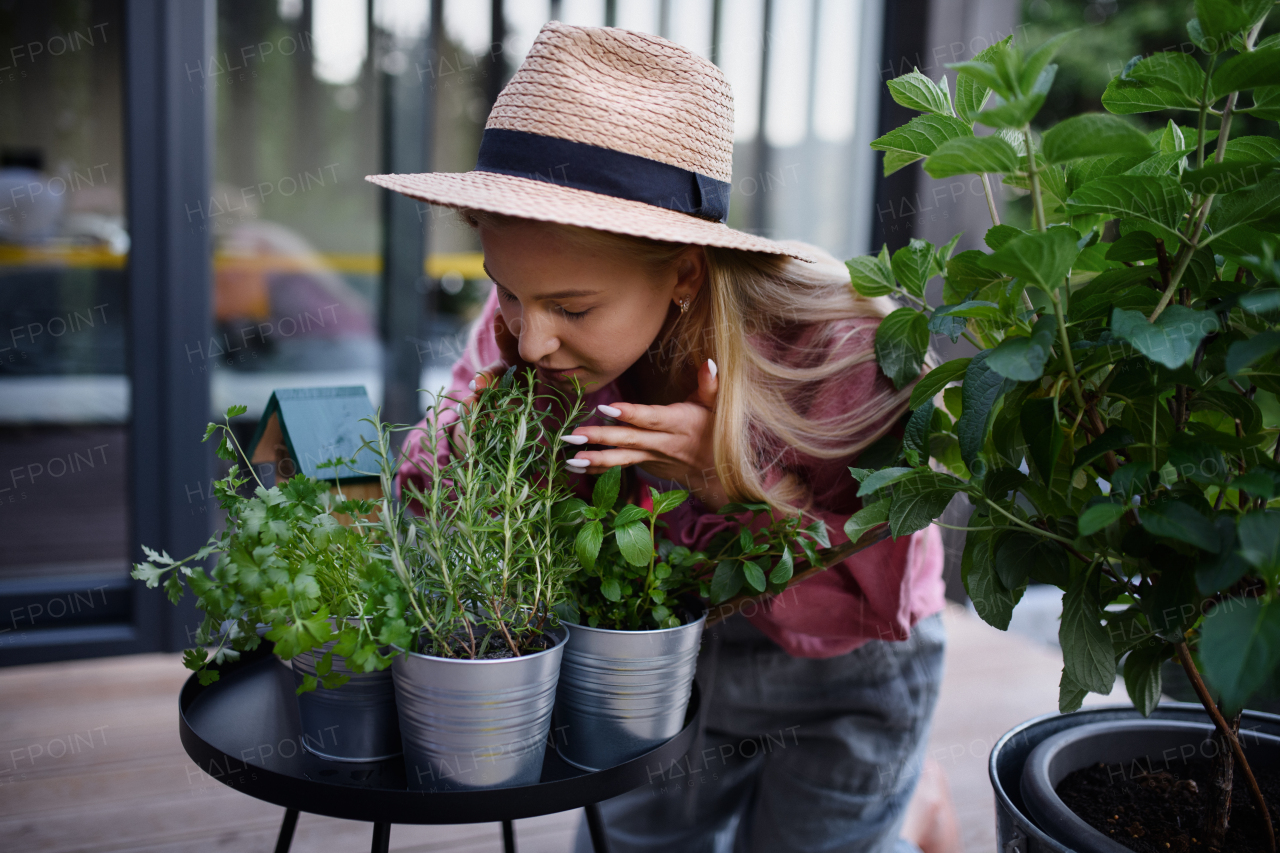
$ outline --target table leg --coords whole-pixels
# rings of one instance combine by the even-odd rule
[[[374,825],[371,848],[371,853],[388,853],[391,824],[387,823],[375,823]]]
[[[590,836],[595,853],[609,853],[609,846],[602,818],[597,803],[591,803],[585,806],[586,817]]]
[[[296,827],[299,815],[297,810],[290,808],[286,811],[279,833],[275,853],[286,853],[290,850],[291,844]]]
[[[503,844],[504,853],[516,853],[516,845],[513,821],[508,820],[502,820]]]

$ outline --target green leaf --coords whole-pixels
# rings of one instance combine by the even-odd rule
[[[1004,393],[1017,384],[989,368],[984,364],[991,350],[983,350],[973,357],[966,369],[962,390],[962,412],[954,427],[959,443],[962,460],[969,469],[973,470],[975,459],[984,446],[989,422],[995,404]]]
[[[883,170],[886,176],[907,165],[931,154],[943,143],[949,139],[971,135],[970,126],[965,122],[951,116],[937,115],[921,115],[870,143],[873,149],[887,152]]]
[[[647,523],[649,518],[649,512],[639,506],[634,504],[627,504],[621,508],[613,520],[613,527],[618,528],[642,521]]]
[[[1280,156],[1280,140],[1269,137],[1259,136],[1244,136],[1230,139],[1224,152],[1224,161],[1264,161],[1273,160]]]
[[[987,366],[992,370],[1011,380],[1022,381],[1035,381],[1041,377],[1055,339],[1057,329],[1055,315],[1045,314],[1035,324],[1030,337],[1008,337],[995,348],[987,358]]]
[[[1187,171],[1180,178],[1181,185],[1191,193],[1210,194],[1223,194],[1236,192],[1258,184],[1269,174],[1280,167],[1280,162],[1270,161],[1237,159],[1220,163],[1210,163],[1201,168]]]
[[[874,471],[863,478],[859,478],[860,486],[856,496],[861,497],[869,495],[887,486],[897,482],[915,473],[917,468],[893,467]]]
[[[1117,451],[1135,443],[1136,439],[1129,431],[1120,427],[1109,427],[1103,434],[1087,444],[1076,450],[1072,465],[1072,470],[1077,470],[1083,466],[1091,463],[1109,451]]]
[[[994,559],[995,573],[1005,588],[1012,589],[1023,585],[1030,579],[1065,587],[1070,579],[1067,555],[1057,543],[1031,533],[1018,531],[997,537],[995,546]]]
[[[1198,110],[1197,100],[1178,93],[1137,80],[1125,80],[1118,76],[1110,81],[1101,98],[1103,106],[1111,113],[1123,115],[1170,109]]]
[[[1025,57],[1019,77],[1019,86],[1022,91],[1034,91],[1037,85],[1041,85],[1040,80],[1050,61],[1067,39],[1074,35],[1074,31],[1058,34],[1048,39]]]
[[[1028,452],[1042,483],[1051,487],[1055,471],[1065,441],[1065,432],[1056,420],[1053,398],[1037,398],[1024,402],[1019,413],[1019,421],[1028,448]]]
[[[1239,552],[1244,559],[1269,578],[1274,579],[1280,572],[1280,511],[1272,510],[1253,510],[1238,520],[1237,530]]]
[[[226,418],[229,420],[247,413],[247,406],[237,404],[229,407],[226,411]]]
[[[992,105],[980,112],[976,118],[978,122],[990,127],[999,128],[1019,129],[1032,121],[1044,103],[1046,96],[1042,91],[1006,100],[997,95],[993,98]],[[1045,70],[1051,81],[1052,71],[1056,70],[1056,66],[1050,66]]]
[[[971,360],[970,358],[959,358],[946,362],[930,371],[922,377],[913,390],[909,404],[909,408],[915,409],[921,406],[926,400],[930,400],[949,382],[963,376]]]
[[[1127,507],[1123,505],[1114,503],[1101,503],[1093,506],[1084,511],[1078,518],[1078,531],[1081,536],[1090,536],[1117,522],[1127,511]]]
[[[1212,84],[1215,92],[1224,93],[1249,89],[1259,86],[1275,85],[1280,78],[1280,48],[1270,47],[1239,54],[1227,60],[1215,70]]]
[[[1123,678],[1127,692],[1136,709],[1145,717],[1149,716],[1159,702],[1162,686],[1161,665],[1169,656],[1168,646],[1160,642],[1152,642],[1140,646],[1131,651],[1126,657],[1123,670]]]
[[[1226,370],[1231,376],[1236,377],[1249,366],[1280,351],[1280,331],[1267,331],[1258,334],[1249,339],[1232,343],[1229,348],[1226,360]]]
[[[777,564],[773,568],[769,576],[769,582],[778,585],[787,583],[793,575],[794,569],[794,558],[789,547],[784,545],[782,553]]]
[[[1202,66],[1190,55],[1177,51],[1168,51],[1154,54],[1138,63],[1128,70],[1128,77],[1175,94],[1198,106],[1204,89],[1205,72]],[[1213,103],[1214,97],[1212,89],[1209,96],[1209,103]]]
[[[1201,241],[1201,246],[1220,238],[1225,232],[1238,226],[1269,219],[1280,212],[1280,174],[1273,172],[1248,192],[1234,193],[1215,199],[1208,221],[1213,233]],[[1259,227],[1266,229],[1266,222]]]
[[[637,566],[647,566],[655,554],[649,527],[640,521],[620,528],[615,529],[614,533],[622,555],[631,564]]]
[[[1128,123],[1111,115],[1096,113],[1089,113],[1066,119],[1044,133],[1042,140],[1042,153],[1047,163],[1059,163],[1085,157],[1121,155],[1148,156],[1156,152],[1154,147],[1142,132]]]
[[[989,472],[984,476],[982,486],[984,495],[992,500],[999,501],[1007,500],[1010,492],[1019,488],[1028,481],[1028,476],[1018,469],[1002,467]]]
[[[1075,683],[1069,676],[1065,666],[1060,674],[1059,697],[1059,711],[1064,714],[1074,712],[1080,709],[1089,691]]]
[[[1262,120],[1271,121],[1280,121],[1280,85],[1256,86],[1253,91],[1253,106],[1237,111],[1246,113]]]
[[[982,109],[992,90],[977,76],[958,72],[956,82],[955,106],[957,116],[971,124]],[[973,62],[987,64],[998,53],[1008,49],[1011,43],[1012,35],[989,46],[974,57]],[[950,69],[956,65],[948,65]]]
[[[923,298],[926,285],[931,273],[934,249],[932,245],[925,241],[912,238],[908,245],[893,253],[891,263],[892,271],[901,287],[907,292],[919,298]]]
[[[1048,292],[1061,285],[1080,251],[1077,244],[1081,236],[1072,228],[1065,226],[1054,226],[1043,232],[1023,234],[1012,239],[1002,245],[984,260],[984,265],[1035,284]]]
[[[981,261],[986,257],[986,253],[976,250],[965,250],[946,262],[946,279],[944,283],[943,298],[947,304],[958,304],[964,301],[969,294],[1001,280],[1003,275],[984,266]]]
[[[897,388],[905,387],[918,377],[923,364],[929,341],[928,319],[923,313],[906,307],[895,310],[882,320],[877,328],[874,345],[877,361],[881,369]]]
[[[655,498],[653,511],[655,515],[662,515],[675,509],[685,502],[689,496],[689,492],[682,490],[673,490],[662,493]]]
[[[1193,507],[1179,500],[1166,499],[1155,502],[1139,510],[1141,524],[1151,535],[1175,539],[1215,554],[1219,547],[1219,538],[1211,523]]]
[[[860,295],[870,298],[890,294],[894,289],[894,280],[886,245],[882,247],[879,256],[859,256],[846,261],[846,265],[849,270],[852,285]]]
[[[1194,0],[1195,11],[1202,37],[1217,43],[1211,45],[1210,52],[1216,53],[1225,51],[1230,37],[1251,27],[1269,11],[1272,5],[1271,0]]]
[[[960,137],[948,140],[937,148],[928,158],[924,165],[925,172],[935,179],[964,174],[1001,173],[1015,172],[1019,166],[1019,157],[1013,147],[1001,137],[995,135],[980,137]]]
[[[886,499],[863,507],[851,516],[844,525],[844,532],[850,541],[857,542],[866,532],[887,522],[891,499]]]
[[[718,604],[733,598],[739,591],[745,579],[742,573],[738,568],[738,562],[734,560],[724,560],[719,562],[713,576],[710,589],[712,602]]]
[[[891,534],[895,537],[908,535],[926,527],[945,510],[952,497],[961,485],[959,479],[932,471],[920,471],[896,484],[888,518]]]
[[[1111,638],[1102,624],[1102,610],[1087,589],[1088,572],[1079,572],[1072,580],[1064,594],[1059,640],[1063,655],[1065,672],[1075,684],[1089,691],[1105,695],[1109,694],[1114,685],[1116,670]]]
[[[1230,716],[1242,709],[1273,674],[1280,661],[1280,603],[1273,601],[1264,604],[1257,599],[1243,599],[1232,598],[1221,602],[1210,612],[1203,622],[1199,649],[1204,679],[1221,698],[1224,713]]]
[[[1157,258],[1158,252],[1155,236],[1146,231],[1137,230],[1123,236],[1110,245],[1105,256],[1108,261],[1125,262],[1144,261]]]
[[[621,466],[614,466],[604,473],[597,479],[593,488],[592,503],[599,511],[606,511],[612,508],[617,499],[619,493],[622,471]]]
[[[917,111],[949,116],[952,112],[945,76],[936,84],[914,67],[912,72],[888,81],[888,87],[894,101],[900,105]]]
[[[984,236],[984,241],[988,247],[994,251],[998,250],[1017,237],[1029,233],[1010,225],[1001,224],[994,226],[988,230]]]
[[[1025,585],[1012,591],[1004,588],[996,574],[990,548],[991,536],[970,532],[966,538],[961,563],[961,573],[962,581],[978,615],[986,622],[1000,630],[1007,630],[1013,610],[1025,591]]]
[[[1230,515],[1223,514],[1215,520],[1215,526],[1219,539],[1218,559],[1211,561],[1201,561],[1196,568],[1196,582],[1199,592],[1205,595],[1211,595],[1230,588],[1248,572],[1249,567],[1236,550],[1236,522]]]
[[[1191,628],[1201,615],[1200,600],[1196,586],[1195,573],[1191,566],[1177,560],[1165,560],[1158,575],[1151,587],[1143,592],[1140,599],[1141,608],[1153,633],[1168,642],[1181,642],[1185,637],[1185,632]]]
[[[616,602],[621,600],[622,596],[622,591],[619,583],[617,579],[612,576],[602,581],[600,589],[603,597],[610,601]]]
[[[766,587],[766,577],[764,571],[755,562],[749,561],[742,564],[743,574],[746,581],[749,587],[753,592],[758,593],[763,592]]]
[[[928,400],[912,412],[904,431],[903,448],[909,462],[914,465],[923,463],[928,460],[930,427],[935,409],[935,405],[932,400]]]
[[[1194,310],[1181,305],[1172,304],[1151,324],[1142,313],[1118,308],[1113,311],[1111,322],[1112,333],[1117,337],[1128,342],[1149,359],[1173,370],[1186,364],[1203,338],[1218,329],[1218,321],[1213,314]]]
[[[1154,226],[1169,244],[1174,244],[1181,238],[1176,229],[1188,204],[1188,197],[1175,178],[1168,176],[1131,176],[1120,175],[1099,178],[1078,188],[1066,202],[1069,215],[1096,214],[1139,219]]]
[[[581,564],[591,569],[595,569],[595,558],[600,552],[600,547],[604,542],[604,527],[597,521],[588,521],[577,533],[577,537],[573,542],[573,547]]]

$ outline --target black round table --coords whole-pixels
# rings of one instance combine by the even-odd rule
[[[288,852],[300,812],[374,823],[372,853],[387,852],[391,824],[454,824],[502,821],[505,851],[515,853],[514,820],[584,807],[596,853],[608,853],[597,803],[662,778],[678,766],[697,736],[700,701],[695,683],[682,732],[655,749],[623,764],[597,772],[583,771],[563,761],[554,748],[547,748],[539,784],[486,790],[427,793],[409,790],[401,757],[361,764],[323,759],[302,748],[301,730],[291,670],[273,654],[260,652],[220,669],[220,680],[203,687],[193,674],[180,692],[180,736],[186,752],[203,771],[230,788],[286,808],[276,847],[277,853]]]

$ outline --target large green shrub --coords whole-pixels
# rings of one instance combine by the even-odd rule
[[[866,296],[891,294],[907,304],[884,320],[875,338],[879,365],[899,388],[916,383],[898,461],[878,470],[852,469],[865,504],[846,527],[851,538],[885,522],[896,537],[926,527],[959,492],[973,504],[962,562],[963,581],[981,617],[1002,630],[1030,580],[1063,589],[1061,710],[1075,710],[1088,692],[1110,693],[1119,667],[1134,705],[1148,714],[1161,696],[1161,662],[1177,656],[1195,684],[1203,671],[1205,706],[1230,718],[1273,678],[1280,663],[1280,444],[1280,327],[1280,143],[1267,136],[1230,136],[1233,114],[1280,119],[1280,36],[1255,42],[1272,0],[1197,0],[1188,31],[1198,53],[1165,52],[1130,60],[1101,96],[1108,113],[1076,115],[1035,134],[1030,126],[1052,90],[1054,54],[1069,33],[1027,52],[1005,40],[955,68],[956,92],[913,71],[888,83],[895,101],[923,113],[872,144],[883,152],[886,174],[920,159],[931,177],[983,174],[993,219],[984,250],[959,252],[916,239],[898,252],[848,261],[854,288]],[[1028,192],[1034,212],[1031,231],[998,224],[987,174]],[[967,339],[978,351],[920,375],[932,334]],[[1176,109],[1187,118],[1146,134],[1120,115]],[[934,276],[943,277],[942,305],[927,305],[924,286]]]

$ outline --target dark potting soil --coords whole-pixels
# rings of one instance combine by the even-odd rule
[[[1115,765],[1101,764],[1071,772],[1055,788],[1062,801],[1088,824],[1119,843],[1139,853],[1211,853],[1202,824],[1209,812],[1211,765],[1206,758],[1182,764],[1171,764],[1170,769],[1146,773]],[[1233,775],[1232,809],[1225,841],[1217,853],[1267,853],[1265,827],[1259,818],[1243,774],[1237,766]],[[1268,768],[1251,765],[1267,803],[1274,826],[1280,828],[1280,768]]]

